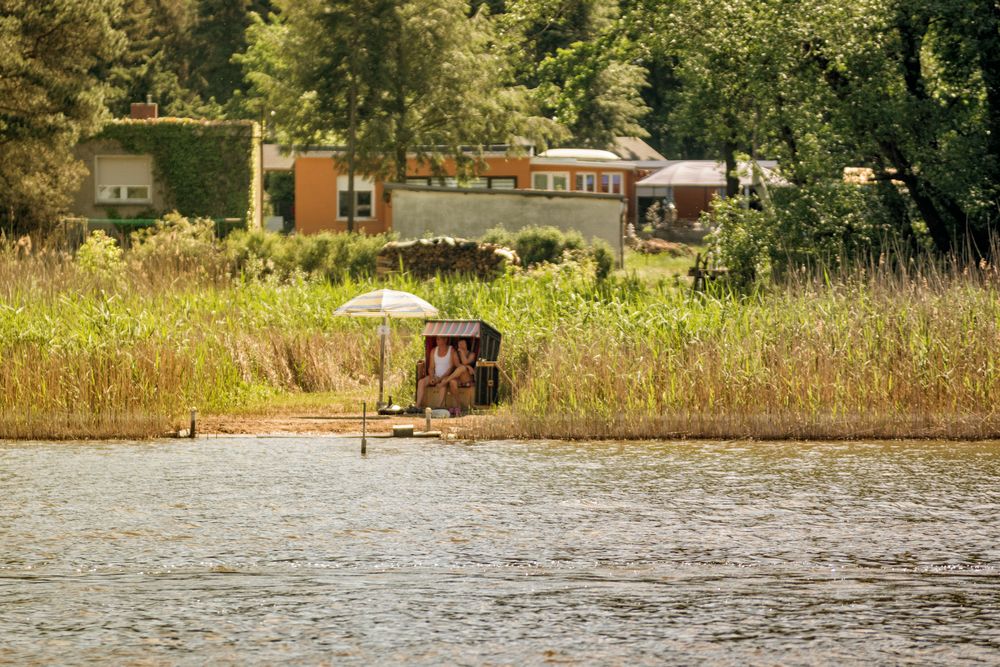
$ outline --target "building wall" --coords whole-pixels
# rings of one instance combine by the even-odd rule
[[[518,189],[526,189],[531,187],[530,180],[531,165],[529,156],[521,157],[484,157],[485,168],[482,172],[481,176],[506,177],[516,177]],[[430,166],[425,163],[419,163],[415,160],[409,158],[407,169],[408,176],[431,176],[433,172]],[[454,174],[456,170],[454,159],[446,159],[441,166],[442,171],[447,174]]]
[[[635,186],[636,182],[635,171],[631,169],[615,168],[613,161],[606,166],[583,166],[568,164],[548,164],[536,162],[530,165],[531,173],[542,172],[569,172],[571,188],[575,188],[577,174],[594,174],[599,185],[601,173],[613,173],[622,175],[623,189],[622,194],[627,197],[628,209],[627,213],[628,219],[634,221],[636,213],[635,204]],[[530,181],[526,187],[531,188]]]
[[[501,227],[513,232],[530,225],[551,225],[563,230],[577,230],[588,240],[596,237],[605,240],[617,251],[622,247],[621,221],[624,199],[616,196],[567,193],[547,193],[487,190],[453,190],[394,186],[390,189],[393,229],[403,238],[418,238],[427,233],[472,238],[479,238],[492,228]]]
[[[697,220],[703,211],[709,211],[713,197],[718,193],[718,188],[698,186],[674,186],[673,191],[674,202],[679,220]]]
[[[252,228],[260,225],[260,134],[258,124],[246,121],[203,121],[175,118],[150,118],[145,120],[123,119],[110,122],[96,135],[80,142],[75,148],[75,157],[81,160],[87,171],[82,183],[73,195],[72,216],[90,218],[114,218],[159,217],[173,210],[187,216],[242,219]],[[146,157],[151,168],[149,202],[97,201],[96,157],[119,155]],[[140,185],[136,183],[105,183],[105,185]]]
[[[295,213],[296,229],[301,233],[317,233],[326,231],[345,232],[347,225],[346,220],[338,220],[337,181],[339,174],[334,161],[329,157],[298,157],[295,162]],[[390,223],[386,211],[387,207],[383,197],[383,187],[381,181],[376,181],[373,194],[374,218],[356,219],[357,230],[372,234],[387,231]]]
[[[316,233],[326,231],[346,231],[346,221],[337,219],[337,180],[344,172],[329,155],[317,156],[298,156],[295,161],[295,213],[296,229],[301,233]],[[576,174],[581,173],[593,174],[599,187],[601,173],[619,174],[622,178],[622,195],[626,198],[628,219],[635,218],[635,175],[632,169],[615,167],[613,163],[603,166],[585,166],[570,164],[550,164],[535,162],[528,156],[516,157],[484,157],[485,167],[480,176],[515,177],[518,190],[530,190],[532,186],[532,174],[539,172],[561,172],[569,174],[570,188],[575,187]],[[374,211],[371,218],[355,220],[359,229],[372,234],[395,229],[394,210],[381,181],[376,180],[374,187]],[[435,175],[430,165],[409,159],[407,173],[411,177],[429,177]],[[442,162],[439,173],[453,175],[456,171],[454,159]]]
[[[78,145],[74,150],[74,156],[83,162],[87,172],[80,186],[73,196],[72,212],[75,217],[95,219],[117,217],[125,218],[140,217],[150,211],[159,211],[165,209],[169,203],[168,194],[163,183],[153,175],[153,185],[151,195],[152,203],[134,204],[97,204],[96,199],[96,176],[95,169],[97,157],[118,155],[129,156],[136,154],[122,148],[120,144],[112,140],[92,140]]]

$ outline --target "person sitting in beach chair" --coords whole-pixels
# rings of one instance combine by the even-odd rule
[[[432,391],[438,392],[437,404],[443,402],[445,392],[448,387],[448,381],[458,366],[460,361],[457,354],[452,346],[448,345],[448,338],[443,336],[436,336],[436,347],[429,353],[429,364],[426,375],[417,382],[416,406],[423,406],[425,393]]]
[[[475,382],[475,373],[474,366],[476,362],[476,353],[470,349],[469,342],[464,338],[458,340],[456,354],[458,362],[455,369],[445,380],[448,393],[455,397],[456,406],[459,404],[458,393],[458,388],[464,388],[474,386]]]

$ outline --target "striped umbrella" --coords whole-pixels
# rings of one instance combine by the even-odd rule
[[[428,318],[437,316],[438,310],[426,301],[408,292],[382,289],[360,295],[350,300],[338,308],[333,314],[352,317],[383,317],[383,324],[378,329],[380,340],[380,370],[378,407],[383,405],[385,354],[385,343],[389,333],[389,318]]]

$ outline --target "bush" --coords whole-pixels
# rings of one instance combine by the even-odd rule
[[[355,279],[371,276],[375,274],[377,252],[394,237],[390,235],[372,235],[341,233],[284,236],[269,231],[235,232],[226,239],[227,251],[237,270],[247,272],[247,268],[254,268],[250,273],[263,272],[285,278],[296,272],[302,272],[322,278],[334,283],[340,282],[349,277]]]
[[[580,233],[573,230],[565,232],[551,226],[538,227],[530,226],[513,233],[501,228],[492,229],[483,237],[482,241],[507,247],[515,250],[519,256],[524,267],[529,268],[543,264],[560,264],[568,258],[577,260],[584,256],[595,262],[597,279],[605,279],[614,266],[614,255],[610,245],[599,239],[594,239],[589,248]]]
[[[595,238],[592,242],[591,247],[591,255],[597,267],[595,267],[597,280],[603,280],[607,278],[615,264],[615,259],[613,250],[608,243],[600,239]]]
[[[154,226],[139,231],[133,235],[133,243],[130,256],[134,263],[147,272],[161,272],[169,270],[179,273],[190,272],[202,273],[215,272],[224,260],[215,237],[215,224],[213,220],[205,218],[190,219],[174,212],[155,222]]]
[[[99,280],[114,280],[122,277],[125,265],[122,256],[122,250],[114,239],[110,238],[102,229],[91,233],[87,239],[77,251],[76,259],[79,266],[85,273]]]
[[[900,239],[898,217],[890,214],[874,188],[837,182],[826,182],[799,187],[775,188],[772,192],[772,205],[763,210],[745,208],[743,198],[716,200],[707,220],[715,230],[709,238],[710,249],[738,283],[746,284],[773,276],[779,277],[804,265],[831,264],[876,255],[886,243],[894,245]]]

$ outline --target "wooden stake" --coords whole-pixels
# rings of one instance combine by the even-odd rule
[[[367,410],[367,406],[366,402],[363,402],[362,436],[361,443],[361,454],[366,456],[366,426]]]
[[[190,421],[189,438],[195,439],[196,435],[196,422],[197,408],[191,408],[190,413]]]
[[[388,316],[385,316],[383,322],[383,326],[380,330],[380,366],[379,389],[379,399],[376,407],[380,409],[383,405],[384,376],[385,356],[385,351],[388,323]]]

